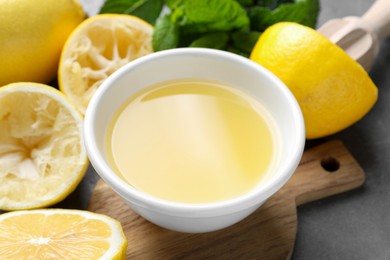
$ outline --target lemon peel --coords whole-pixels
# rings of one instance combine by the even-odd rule
[[[15,82],[27,81],[43,83],[49,83],[56,77],[57,73],[58,64],[62,48],[68,36],[78,24],[82,22],[85,18],[85,14],[79,2],[75,0],[47,0],[40,4],[35,1],[27,0],[19,0],[17,1],[7,0],[0,3],[0,86]]]
[[[282,22],[270,26],[262,35],[257,42],[249,58],[268,69],[281,79],[289,88],[296,98],[300,106],[305,120],[306,136],[309,139],[324,137],[338,132],[350,126],[358,121],[369,112],[376,102],[378,94],[377,88],[370,78],[366,71],[340,48],[318,32],[308,27],[290,22]]]

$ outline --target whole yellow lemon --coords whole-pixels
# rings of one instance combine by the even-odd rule
[[[69,35],[77,25],[83,21],[85,17],[84,12],[80,3],[74,0],[47,0],[43,1],[21,0],[0,0],[0,86],[13,82],[24,81],[47,83],[54,79],[56,75],[60,54],[64,43]]]

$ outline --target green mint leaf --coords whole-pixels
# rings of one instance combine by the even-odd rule
[[[189,46],[190,47],[200,47],[218,49],[225,49],[227,45],[229,38],[228,34],[224,32],[217,32],[215,33],[210,33],[206,34],[192,42]]]
[[[254,0],[236,0],[237,2],[243,6],[249,6],[254,4]]]
[[[250,19],[251,29],[254,30],[264,31],[265,29],[271,25],[272,16],[272,12],[269,8],[258,6],[257,6],[250,8],[248,11],[248,15]]]
[[[278,7],[283,4],[291,4],[297,1],[295,0],[257,0],[257,6],[265,7],[272,10],[276,9]]]
[[[268,27],[275,23],[279,22],[284,21],[296,22],[310,27],[315,28],[317,21],[318,14],[320,9],[319,0],[295,0],[294,3],[286,3],[279,5],[276,9],[272,10],[267,7],[257,6],[253,7],[248,10],[248,14],[250,18],[251,24],[251,29],[260,31],[264,31]]]
[[[229,31],[235,29],[245,29],[249,28],[249,19],[246,12],[240,4],[233,0],[184,0],[181,7],[183,11],[182,19],[179,22],[181,32],[185,33],[203,33],[219,31]]]
[[[154,51],[159,51],[178,47],[179,35],[179,29],[176,23],[171,19],[172,15],[171,14],[167,14],[162,17],[162,18],[158,20],[155,26],[153,35],[152,40],[152,44]]]
[[[179,7],[183,5],[183,1],[186,1],[184,0],[164,0],[165,3],[170,9],[174,9]]]
[[[234,47],[238,50],[242,52],[249,53],[251,52],[254,46],[259,38],[261,34],[261,32],[253,31],[247,32],[249,31],[237,31],[231,34],[233,35],[231,36]]]
[[[244,57],[249,58],[250,53],[241,51],[242,50],[239,50],[233,46],[231,46],[227,48],[227,51],[230,52],[237,54]]]
[[[156,20],[159,16],[163,7],[164,0],[106,0],[101,8],[99,13],[113,13],[128,14],[136,16],[152,24],[154,24]]]

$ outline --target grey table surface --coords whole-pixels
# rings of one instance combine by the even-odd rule
[[[313,146],[331,139],[341,139],[366,173],[366,182],[361,188],[325,199],[300,206],[298,210],[298,230],[292,260],[334,259],[373,260],[381,259],[390,260],[390,115],[390,37],[382,41],[380,52],[370,73],[372,79],[379,88],[379,99],[373,109],[360,121],[342,132],[324,139],[307,142],[307,146]],[[374,0],[322,0],[318,27],[330,19],[353,15],[360,16],[370,7]],[[91,166],[79,187],[66,199],[55,207],[86,209],[93,188],[98,178]],[[96,14],[103,0],[81,0],[87,12],[91,15]]]

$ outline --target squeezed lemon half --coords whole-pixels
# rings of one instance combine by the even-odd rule
[[[83,177],[89,164],[82,136],[82,117],[61,92],[51,87],[36,83],[13,83],[0,88],[0,209],[7,210],[13,210],[37,208],[52,205],[62,200],[75,189]]]
[[[131,61],[153,52],[151,43],[153,28],[150,24],[134,16],[117,14],[101,14],[89,18],[79,25],[70,36],[64,46],[61,56],[58,74],[58,81],[60,90],[64,92],[75,105],[83,115],[91,98],[97,89],[106,78],[119,68]]]

